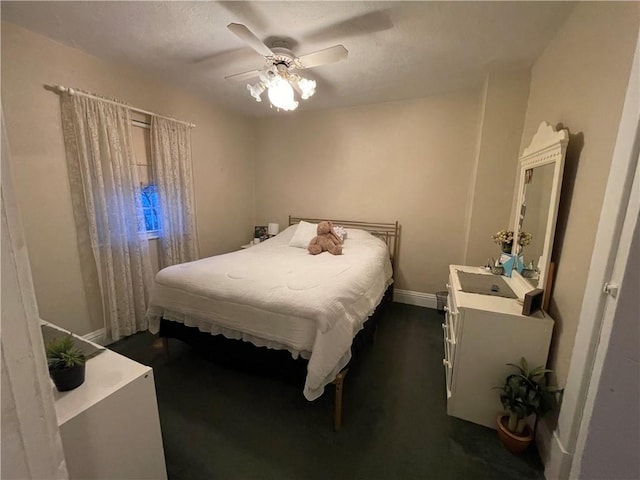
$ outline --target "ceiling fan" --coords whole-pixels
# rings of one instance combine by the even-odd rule
[[[294,97],[294,89],[302,99],[307,99],[315,93],[316,81],[302,78],[296,71],[336,62],[346,59],[348,55],[347,49],[341,44],[298,57],[284,44],[269,48],[248,28],[243,24],[230,23],[227,28],[265,58],[266,64],[264,68],[236,74],[224,77],[225,79],[241,81],[257,78],[258,82],[254,84],[248,84],[247,88],[256,101],[260,102],[262,93],[267,90],[271,105],[278,109],[289,110],[295,110],[299,104]]]

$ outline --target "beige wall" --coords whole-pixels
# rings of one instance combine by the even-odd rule
[[[478,136],[478,146],[473,187],[470,191],[470,200],[467,249],[464,263],[470,265],[485,265],[489,258],[498,258],[500,251],[499,246],[492,242],[491,235],[500,230],[509,228],[512,202],[518,164],[519,148],[530,85],[530,69],[515,69],[490,72],[487,76],[483,93],[482,116]]]
[[[133,69],[100,60],[81,51],[60,44],[7,23],[2,23],[2,103],[8,131],[15,188],[24,224],[37,298],[41,317],[82,334],[102,328],[102,321],[94,309],[90,312],[86,302],[80,270],[60,122],[59,100],[57,95],[44,89],[44,85],[74,86],[109,97],[114,97],[137,107],[196,123],[197,127],[192,132],[192,148],[200,254],[206,256],[233,250],[249,238],[253,222],[253,124],[242,117],[216,107],[204,100]]]
[[[465,244],[467,196],[472,180],[472,166],[476,150],[480,102],[479,90],[415,100],[282,116],[278,120],[264,119],[258,123],[258,148],[256,158],[256,220],[263,223],[270,221],[286,224],[288,215],[373,221],[399,221],[402,229],[396,287],[403,289],[431,293],[444,289],[449,264],[463,262]]]
[[[599,218],[615,140],[630,71],[633,52],[638,33],[639,11],[637,2],[619,3],[578,3],[567,22],[533,67],[530,95],[521,146],[526,147],[542,120],[569,128],[570,134],[554,252],[557,270],[550,311],[556,321],[550,364],[556,371],[561,385],[565,381],[571,355]]]

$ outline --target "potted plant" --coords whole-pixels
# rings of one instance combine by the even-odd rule
[[[500,400],[507,413],[498,415],[497,420],[497,429],[499,437],[508,450],[516,454],[522,453],[529,445],[533,439],[533,431],[526,422],[527,417],[536,414],[536,420],[550,410],[554,403],[554,395],[562,389],[547,385],[546,374],[552,372],[543,366],[529,370],[526,359],[522,357],[519,364],[507,364],[518,369],[517,373],[510,374],[506,377],[504,385],[500,388]]]
[[[61,338],[52,340],[46,347],[46,353],[48,364],[49,373],[56,387],[60,391],[67,391],[79,387],[84,381],[86,356],[76,347],[72,335]]]

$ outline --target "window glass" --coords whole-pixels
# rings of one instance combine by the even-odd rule
[[[145,228],[147,232],[159,230],[158,201],[158,196],[155,184],[149,184],[141,186],[141,196],[143,212],[144,216]]]

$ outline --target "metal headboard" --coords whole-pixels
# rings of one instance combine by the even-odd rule
[[[375,222],[369,222],[345,220],[340,220],[325,218],[320,219],[301,217],[296,217],[289,215],[289,226],[299,223],[301,221],[305,221],[311,223],[318,223],[322,221],[331,221],[334,225],[338,225],[347,228],[351,228],[364,230],[381,239],[385,242],[388,248],[393,271],[395,277],[398,252],[400,227],[398,221],[393,223]]]

